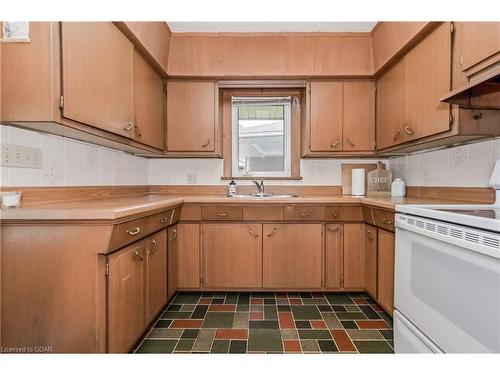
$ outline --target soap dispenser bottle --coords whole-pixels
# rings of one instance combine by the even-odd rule
[[[232,196],[236,195],[236,184],[234,180],[231,180],[228,186],[228,196]]]

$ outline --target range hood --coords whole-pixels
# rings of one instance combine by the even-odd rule
[[[489,109],[500,110],[500,66],[499,66],[482,76],[469,83],[450,92],[440,100],[444,102],[458,105],[462,108],[475,109]]]

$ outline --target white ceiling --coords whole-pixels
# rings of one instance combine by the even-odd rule
[[[167,22],[172,32],[369,32],[375,26],[376,22]]]

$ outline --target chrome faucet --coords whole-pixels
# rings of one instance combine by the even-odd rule
[[[255,180],[252,181],[256,186],[258,190],[258,195],[263,195],[264,193],[265,188],[264,187],[264,181],[265,180],[261,179],[260,182]]]

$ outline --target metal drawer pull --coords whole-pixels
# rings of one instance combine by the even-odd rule
[[[330,144],[330,148],[335,148],[340,142],[340,138],[336,138],[338,139],[334,142]]]
[[[168,218],[162,218],[158,221],[161,223],[166,223],[168,220]]]
[[[210,144],[211,140],[209,137],[208,140],[206,143],[202,145],[202,147],[206,147]]]
[[[353,147],[355,147],[355,144],[349,139],[351,138],[347,138],[346,140],[348,144],[352,146]]]
[[[332,214],[333,217],[337,217],[338,215],[339,214],[335,211],[333,211]]]
[[[128,122],[128,125],[123,129],[126,131],[130,131],[133,127],[134,129],[134,124],[132,122]]]
[[[149,255],[150,254],[154,253],[156,250],[157,246],[157,242],[154,238],[152,241],[153,246],[152,249],[148,250],[147,254]]]
[[[132,236],[137,235],[141,231],[139,227],[138,227],[134,229],[130,229],[126,230],[127,233]]]
[[[249,229],[249,233],[255,238],[259,237],[259,235],[254,232],[250,226]]]
[[[216,215],[220,217],[226,217],[227,215],[227,213],[225,212],[216,212]]]
[[[310,212],[301,212],[300,211],[299,216],[304,217],[310,216]]]
[[[328,227],[328,231],[331,232],[335,232],[339,230],[339,227],[337,226],[333,227]]]
[[[370,229],[368,232],[367,230],[367,236],[369,240],[373,240],[373,233]]]
[[[175,228],[171,231],[173,232],[172,238],[171,236],[170,241],[172,241],[176,239],[177,237],[177,230]]]
[[[139,260],[143,261],[144,259],[142,255],[136,250],[134,250],[134,255],[138,257],[139,259]]]
[[[274,227],[272,232],[267,234],[267,237],[270,237],[276,233],[277,229],[277,227]]]
[[[414,132],[411,128],[407,126],[406,128],[405,126],[405,131],[406,131],[408,135],[413,135],[414,133]]]
[[[393,220],[391,219],[385,218],[384,220],[383,218],[383,223],[386,224],[393,224]]]
[[[393,140],[396,141],[399,137],[401,135],[402,131],[401,129],[398,129],[395,134]]]

